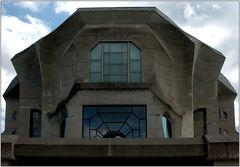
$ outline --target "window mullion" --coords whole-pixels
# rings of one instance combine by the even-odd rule
[[[101,46],[101,71],[102,69],[101,74],[102,76],[101,77],[102,81],[101,79],[102,83],[104,79],[103,80],[104,73],[103,75],[104,72],[103,70],[104,66],[103,68],[104,62],[103,63],[104,59],[104,54],[103,56],[104,52],[104,48],[103,50],[104,46],[104,44],[102,41]]]
[[[126,51],[128,51],[127,55],[128,63],[128,67],[127,72],[128,82],[130,82],[130,78],[129,80],[130,76],[130,71],[129,73],[130,66],[129,68],[130,64],[129,61],[130,57],[129,53],[130,55],[130,51],[129,42],[128,43],[128,50]]]

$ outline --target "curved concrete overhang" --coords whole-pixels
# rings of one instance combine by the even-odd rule
[[[17,76],[16,75],[9,85],[3,95],[3,96],[5,99],[10,96],[14,96],[19,94],[19,80]]]
[[[41,84],[41,80],[42,76],[40,58],[36,43],[35,43],[31,45],[31,46],[19,53],[11,59],[18,77],[19,81],[24,80],[31,80],[38,84]]]
[[[236,97],[237,95],[237,93],[227,78],[221,73],[220,74],[218,78],[219,89],[218,92],[219,90],[219,95],[224,96],[230,96],[228,95]]]

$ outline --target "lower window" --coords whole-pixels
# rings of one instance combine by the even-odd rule
[[[146,138],[146,106],[83,106],[83,137],[86,138]]]

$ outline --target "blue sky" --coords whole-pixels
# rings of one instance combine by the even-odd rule
[[[61,1],[1,1],[1,53],[2,57],[1,78],[1,94],[3,94],[9,84],[16,74],[10,60],[13,56],[26,48],[39,39],[52,31],[68,18],[77,8],[90,7],[115,7],[138,6],[153,6],[158,8],[176,23],[185,31],[223,53],[226,58],[224,65],[221,72],[229,79],[236,91],[239,90],[239,17],[239,1],[193,1],[175,2],[143,0],[139,1]],[[1,133],[4,129],[5,111],[5,101],[1,97]],[[235,115],[236,119],[235,124],[239,129],[239,97],[237,97],[235,101]]]

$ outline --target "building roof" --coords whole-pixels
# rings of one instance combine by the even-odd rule
[[[220,74],[218,78],[218,80],[223,86],[224,84],[225,90],[226,88],[228,89],[226,90],[225,91],[225,94],[226,92],[227,91],[228,93],[227,94],[231,93],[231,94],[236,95],[237,95],[237,93],[227,78],[221,73]],[[223,91],[224,91],[224,90],[221,90]]]
[[[53,40],[56,41],[55,46],[52,46],[52,51],[56,47],[61,48],[63,52],[68,49],[66,48],[72,45],[68,43],[68,45],[60,43],[61,40],[65,40],[65,43],[69,42],[73,42],[74,39],[80,31],[81,27],[85,25],[91,25],[98,24],[96,25],[105,24],[111,25],[114,24],[155,24],[160,24],[169,25],[175,28],[174,31],[178,31],[181,35],[181,37],[185,37],[194,44],[199,43],[203,44],[209,51],[213,51],[218,56],[225,59],[222,53],[205,44],[196,38],[185,32],[175,23],[167,16],[155,7],[111,7],[109,8],[79,8],[66,20],[57,28],[47,35],[36,42],[28,48],[14,56],[12,59],[13,60],[27,54],[24,54],[29,48],[38,46],[41,50],[41,47],[48,47],[48,44],[51,44]],[[219,78],[220,82],[224,84],[227,88],[236,93],[228,80],[224,77],[220,76]],[[68,38],[58,35],[62,33],[68,33]],[[11,83],[9,87],[5,94],[12,88]],[[158,28],[155,30],[160,31],[161,29]],[[72,28],[70,32],[69,30],[70,26]],[[169,50],[165,49],[167,54]],[[40,57],[48,54],[40,55]]]
[[[15,76],[13,80],[11,82],[6,90],[3,95],[4,98],[6,98],[6,97],[14,94],[18,94],[19,92],[19,80],[17,76]]]

